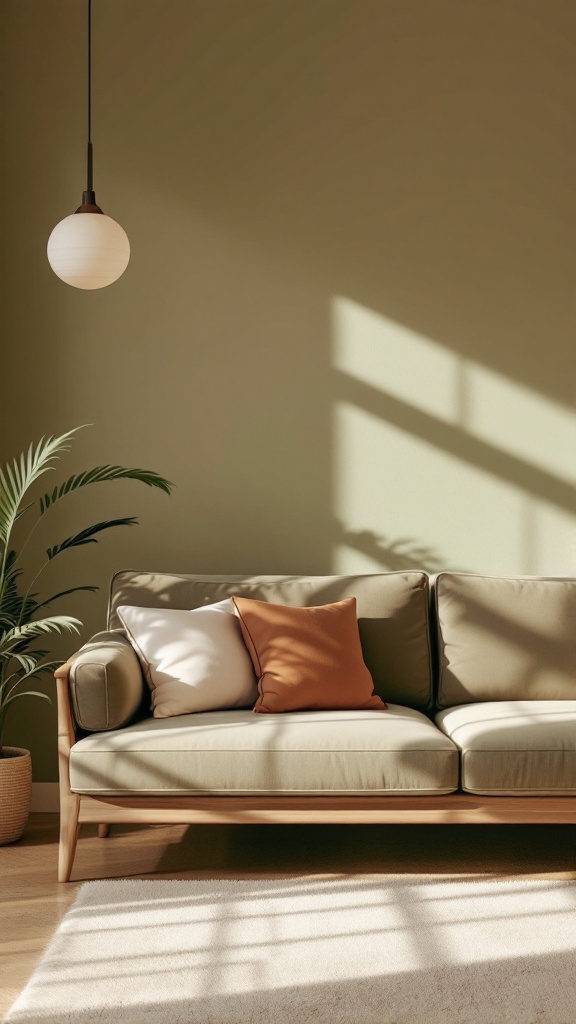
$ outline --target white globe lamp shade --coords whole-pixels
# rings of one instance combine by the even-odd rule
[[[125,231],[117,222],[101,212],[82,212],[69,215],[55,226],[48,240],[47,253],[50,265],[57,276],[67,284],[80,289],[97,289],[105,287],[116,281],[126,269],[130,256],[130,244]]]

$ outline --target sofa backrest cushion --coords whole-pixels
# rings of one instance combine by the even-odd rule
[[[196,608],[237,595],[289,606],[307,607],[340,601],[350,597],[356,597],[360,635],[364,659],[374,681],[375,692],[385,701],[425,710],[432,705],[432,687],[429,618],[429,580],[426,572],[412,571],[349,576],[234,576],[174,575],[126,570],[118,573],[112,578],[108,618],[110,630],[123,628],[116,611],[119,605],[135,605],[143,607]]]
[[[439,679],[438,706],[444,708],[476,702],[504,700],[553,700],[576,699],[576,581],[572,579],[552,579],[528,577],[497,577],[445,572],[438,575],[433,586],[433,600],[438,633]]]

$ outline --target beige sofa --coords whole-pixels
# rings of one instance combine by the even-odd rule
[[[570,579],[508,578],[443,572],[433,579],[419,571],[328,577],[235,577],[162,574],[122,571],[112,579],[107,631],[91,639],[57,675],[61,809],[59,880],[69,881],[80,823],[98,823],[103,837],[113,823],[233,822],[416,823],[576,822],[576,581]],[[356,597],[363,657],[388,711],[336,710],[257,715],[250,708],[204,712],[161,719],[151,717],[149,691],[133,648],[120,629],[118,606],[197,608],[236,594],[285,605],[313,606]]]

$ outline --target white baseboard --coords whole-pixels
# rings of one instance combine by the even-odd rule
[[[59,786],[58,782],[42,783],[37,782],[32,784],[31,812],[59,812]]]

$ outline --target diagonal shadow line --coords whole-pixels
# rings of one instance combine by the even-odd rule
[[[486,442],[472,436],[457,425],[444,423],[433,416],[368,384],[359,381],[339,370],[334,370],[336,398],[353,404],[382,420],[390,423],[497,477],[574,514],[576,510],[576,487],[543,470],[529,464],[517,457],[509,454]]]
[[[445,565],[433,549],[427,547],[410,538],[404,538],[389,541],[386,536],[367,529],[361,530],[347,529],[340,519],[334,519],[334,539],[336,544],[343,544],[373,559],[384,569],[389,571],[424,570],[429,573],[436,573],[445,569]],[[467,571],[451,565],[450,571]]]

